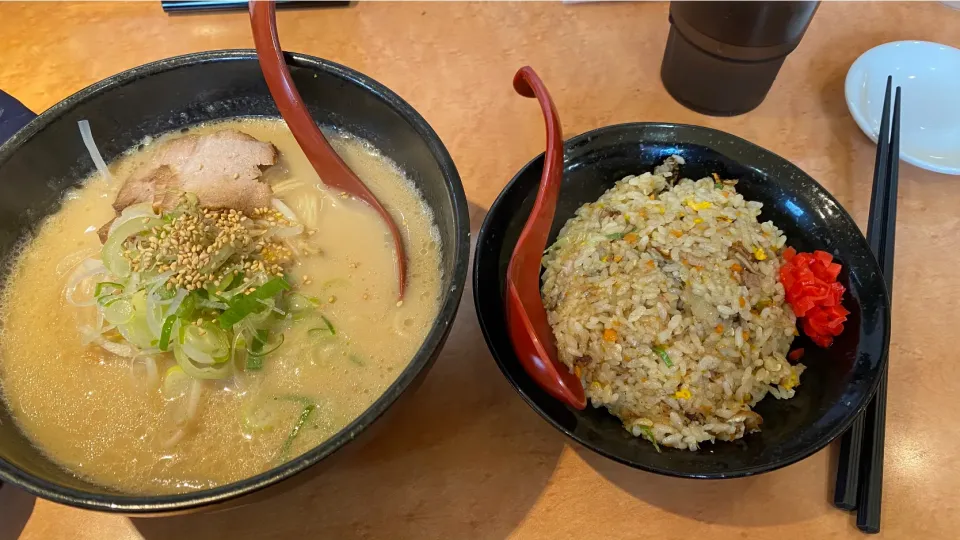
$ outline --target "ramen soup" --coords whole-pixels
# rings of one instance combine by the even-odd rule
[[[131,494],[176,493],[213,487],[255,475],[313,448],[352,422],[392,384],[418,350],[438,311],[441,276],[438,232],[427,204],[399,168],[361,139],[341,133],[327,133],[335,149],[387,207],[401,230],[408,257],[408,283],[403,302],[398,301],[394,247],[386,225],[369,206],[324,187],[283,122],[273,120],[237,120],[201,126],[149,140],[68,193],[62,205],[23,246],[4,287],[0,357],[3,396],[21,430],[52,460],[83,479]]]

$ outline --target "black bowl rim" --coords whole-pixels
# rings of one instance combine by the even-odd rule
[[[0,458],[0,480],[16,485],[37,496],[56,502],[86,509],[129,514],[147,514],[181,512],[235,499],[283,481],[322,461],[355,438],[383,414],[411,384],[440,351],[457,312],[469,266],[469,223],[467,199],[455,164],[439,137],[422,116],[397,94],[372,78],[345,66],[310,55],[284,52],[288,64],[327,73],[365,89],[383,100],[403,117],[424,140],[439,164],[454,206],[455,242],[453,246],[455,263],[451,281],[432,327],[410,363],[384,393],[361,415],[332,437],[299,457],[250,478],[209,489],[173,495],[143,496],[100,494],[62,486],[31,475]],[[187,54],[163,59],[126,70],[86,87],[44,111],[0,146],[0,164],[25,142],[73,107],[109,89],[132,83],[139,79],[188,66],[225,61],[258,61],[253,49],[227,49]]]
[[[545,154],[541,153],[526,163],[503,188],[489,209],[477,234],[473,266],[472,282],[475,308],[480,326],[489,350],[503,375],[526,403],[553,427],[584,447],[614,461],[644,471],[677,478],[714,479],[740,478],[768,472],[788,466],[808,457],[824,448],[848,429],[867,407],[877,390],[888,360],[890,329],[889,293],[884,287],[886,308],[885,313],[883,346],[877,374],[870,383],[864,400],[851,414],[826,435],[804,450],[787,455],[764,465],[736,471],[698,474],[688,474],[624,459],[597,446],[569,431],[538,406],[509,373],[505,366],[505,361],[493,345],[490,328],[491,324],[480,308],[481,288],[479,276],[481,247],[488,239],[491,215],[520,177]],[[819,188],[839,213],[841,218],[846,220],[863,236],[854,219],[826,188],[793,163],[773,152],[742,138],[717,129],[690,124],[655,122],[631,122],[604,126],[579,134],[564,141],[564,149],[576,147],[579,143],[609,131],[626,131],[638,129],[690,130],[706,132],[732,143],[762,152],[780,161],[804,176]]]

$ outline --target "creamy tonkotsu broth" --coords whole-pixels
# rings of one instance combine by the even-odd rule
[[[403,303],[398,303],[393,247],[386,227],[370,207],[325,189],[282,121],[253,119],[209,124],[147,142],[112,165],[112,184],[95,174],[66,197],[61,210],[44,222],[12,267],[3,292],[0,362],[3,396],[21,429],[43,452],[66,469],[97,484],[136,494],[174,493],[213,487],[255,475],[316,446],[355,419],[392,384],[418,350],[438,311],[441,279],[439,236],[428,206],[397,166],[356,137],[330,132],[331,144],[390,211],[402,230],[408,257],[408,288]],[[274,145],[279,152],[277,164],[266,168],[261,179],[295,216],[296,221],[272,213],[264,219],[276,221],[275,249],[260,252],[268,270],[272,261],[287,260],[288,267],[241,287],[234,297],[205,295],[191,312],[182,319],[168,311],[177,299],[180,312],[199,289],[178,300],[179,288],[150,284],[148,271],[133,285],[95,287],[108,273],[81,281],[71,295],[80,308],[65,300],[65,287],[88,267],[94,269],[102,254],[97,229],[116,215],[111,207],[124,180],[152,159],[165,142],[182,137],[211,134],[224,129],[239,131]],[[272,295],[260,313],[252,314],[230,331],[219,329],[220,318],[239,296],[252,296],[278,274],[292,289]],[[158,352],[167,322],[173,324],[166,347],[184,354],[192,372],[214,373],[220,378],[200,379],[188,374],[171,352]],[[198,199],[180,196],[177,203],[187,216]],[[241,343],[228,343],[232,356],[224,360],[222,342],[210,339],[219,335]],[[140,317],[146,297],[160,317]],[[149,247],[150,230],[128,240]],[[100,334],[88,329],[109,327],[111,319],[123,323]],[[138,349],[126,335],[146,334]],[[204,312],[209,320],[189,322]],[[268,226],[249,225],[249,230],[260,231]],[[230,285],[225,278],[213,291]],[[97,313],[110,315],[101,324]]]

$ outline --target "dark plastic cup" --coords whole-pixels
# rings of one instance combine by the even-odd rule
[[[722,2],[706,1],[674,2],[670,6],[671,27],[661,69],[661,78],[666,89],[678,102],[695,111],[714,116],[731,116],[745,113],[757,107],[767,95],[787,55],[797,47],[819,6],[819,2],[805,1],[758,1]]]

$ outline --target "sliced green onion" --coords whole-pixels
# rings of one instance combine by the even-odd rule
[[[283,344],[285,337],[283,333],[280,333],[278,340],[274,346],[270,349],[262,352],[257,355],[259,356],[265,356],[273,353]]]
[[[248,357],[245,366],[247,370],[256,371],[262,369],[263,365],[263,356],[255,355],[248,355]]]
[[[174,287],[168,288],[161,285],[156,287],[155,294],[163,300],[168,300],[173,298],[177,295],[177,291]]]
[[[253,327],[263,327],[268,324],[268,320],[276,312],[272,311],[276,304],[274,299],[272,298],[265,300],[256,300],[257,306],[243,321]]]
[[[316,338],[330,338],[336,335],[336,331],[333,325],[326,317],[321,314],[320,317],[324,325],[323,327],[310,328],[308,331],[308,336]]]
[[[229,282],[226,281],[226,274],[221,279],[221,284],[226,284],[222,288],[218,288],[219,292],[226,292],[231,290],[239,286],[243,283],[243,274],[236,271],[231,272],[233,273],[227,274],[232,276]]]
[[[213,253],[208,263],[203,266],[199,271],[204,274],[214,273],[232,256],[237,252],[232,246],[226,246]]]
[[[348,359],[355,364],[361,367],[365,365],[364,361],[362,359],[359,355],[352,353],[348,355]]]
[[[336,331],[334,327],[330,321],[324,316],[321,314],[320,316],[323,321],[325,324],[327,329],[330,333],[332,335],[336,335]]]
[[[652,349],[661,359],[667,367],[673,367],[673,364],[669,356],[666,351],[662,348],[655,345]]]
[[[334,341],[336,341],[335,331],[330,324],[330,326],[317,326],[308,330],[308,336],[315,340],[320,350],[327,353],[331,352],[334,346]]]
[[[146,318],[155,342],[154,346],[159,345],[159,337],[162,333],[162,328],[167,315],[165,306],[160,304],[159,297],[152,293],[147,293],[146,312]]]
[[[151,328],[148,318],[147,307],[147,291],[142,289],[130,296],[130,301],[134,314],[132,320],[125,324],[118,324],[117,329],[125,339],[133,345],[142,349],[150,348],[154,346],[150,343],[158,338]]]
[[[647,440],[652,443],[658,453],[662,452],[655,438],[652,430],[650,427],[641,425],[642,426],[638,426],[642,433],[643,438]]]
[[[170,343],[170,336],[173,326],[177,319],[176,315],[170,315],[164,320],[159,341],[159,347],[161,351],[168,351]]]
[[[300,404],[300,405],[305,407],[311,405],[316,405],[315,401],[307,397],[293,394],[286,394],[275,397],[272,399],[291,402]]]
[[[173,365],[166,371],[162,387],[163,394],[166,399],[174,399],[186,394],[191,383],[191,379],[179,365]]]
[[[246,350],[246,345],[247,339],[245,333],[241,331],[234,334],[231,347],[229,363],[231,363],[236,369],[240,366],[246,366],[246,361],[248,357]]]
[[[258,335],[254,339],[253,345],[248,352],[251,357],[257,357],[261,358],[275,352],[283,343],[285,338],[283,333],[279,333],[278,341],[269,350],[263,350],[267,345],[268,334],[264,331],[262,331],[258,331]],[[262,336],[260,332],[264,332],[266,334]]]
[[[191,293],[184,298],[176,312],[175,315],[179,318],[187,320],[191,319],[195,310],[197,302],[197,297]]]
[[[227,362],[205,366],[201,366],[194,363],[183,351],[182,346],[179,342],[175,342],[174,347],[174,356],[178,365],[187,375],[196,379],[222,379],[228,377],[232,371],[231,363]],[[181,327],[181,335],[184,334],[185,325]]]
[[[260,299],[265,300],[273,297],[277,294],[283,291],[290,290],[291,287],[287,281],[281,277],[276,277],[259,287],[248,295],[256,299]]]
[[[97,298],[97,304],[102,307],[106,307],[115,302],[122,299],[126,298],[126,295],[120,294],[116,294],[112,295],[108,294]]]
[[[199,294],[202,300],[206,300],[210,301],[221,302],[225,304],[229,304],[229,299],[219,294],[225,291],[220,290],[215,287],[206,287],[208,288],[199,289],[195,292],[202,290],[204,292]]]
[[[249,294],[240,294],[232,298],[229,303],[229,308],[218,317],[218,322],[222,328],[229,329],[252,313],[259,313],[270,307],[258,301],[271,299],[279,293],[292,288],[283,278],[277,277],[262,285]]]
[[[304,408],[288,436],[284,442],[280,452],[280,460],[285,461],[294,441],[299,434],[301,430],[306,423],[310,416],[316,408],[316,404],[310,403],[304,407]]]
[[[258,313],[267,307],[253,299],[248,295],[240,294],[230,300],[228,309],[218,316],[218,321],[221,327],[228,330],[252,313]]]
[[[159,218],[137,217],[124,222],[115,229],[104,244],[101,251],[101,258],[104,265],[111,273],[122,278],[130,275],[131,271],[130,261],[123,254],[123,244],[130,237],[146,232],[155,227],[162,227],[165,222]]]
[[[263,347],[266,343],[269,338],[269,330],[264,329],[260,329],[255,331],[252,344],[249,350],[252,354],[258,354],[262,351]]]
[[[115,292],[110,294],[116,294],[122,292],[124,288],[123,284],[112,282],[101,282],[96,285],[95,289],[94,296],[98,298],[104,295],[104,289],[109,288],[115,289]]]
[[[293,293],[288,296],[287,305],[288,310],[294,313],[300,313],[311,310],[320,304],[319,299],[311,297],[298,293]]]
[[[133,303],[127,298],[121,297],[117,297],[110,300],[103,305],[102,311],[104,318],[110,323],[114,325],[123,325],[128,323],[133,320],[135,313]]]
[[[206,365],[226,363],[229,359],[231,342],[230,338],[225,331],[212,324],[206,323],[201,326],[187,325],[183,340],[180,344],[183,353],[193,361],[199,364]]]
[[[330,335],[329,331],[325,328],[321,328],[317,327],[318,328],[312,328],[308,330],[308,335],[312,337],[325,337]]]
[[[637,229],[632,226],[621,232],[604,235],[609,239],[614,240],[618,240],[635,231]]]

